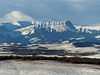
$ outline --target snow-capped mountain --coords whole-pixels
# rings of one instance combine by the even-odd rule
[[[99,33],[100,31],[100,26],[75,26],[77,30],[78,29],[79,32],[90,33]]]
[[[42,28],[45,28],[46,31],[52,32],[54,29],[56,32],[64,32],[64,31],[77,31],[77,29],[72,24],[70,21],[61,21],[61,22],[33,22],[33,21],[25,23],[24,22],[19,22],[22,25],[20,26],[21,28],[14,31],[18,31],[22,33],[22,35],[26,35],[30,33],[34,33],[34,32],[36,29],[42,29]],[[28,25],[25,27],[25,25]],[[29,24],[26,24],[29,23]],[[24,27],[23,27],[24,26]]]
[[[0,41],[1,45],[3,43],[21,43],[25,45],[29,44],[38,43],[61,43],[65,41],[73,42],[76,41],[84,41],[95,42],[99,42],[99,38],[97,38],[99,35],[99,30],[95,30],[96,28],[93,30],[92,29],[94,28],[86,27],[75,26],[70,22],[72,21],[64,20],[66,21],[54,22],[44,22],[28,21],[21,21],[2,23],[0,25]]]

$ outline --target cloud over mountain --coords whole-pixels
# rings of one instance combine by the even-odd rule
[[[7,14],[2,18],[0,18],[0,22],[2,23],[3,22],[8,22],[21,21],[34,21],[34,19],[29,16],[26,15],[19,11],[12,11],[12,12]]]
[[[88,25],[94,24],[92,25],[96,24],[100,24],[100,0],[0,0],[0,17],[4,17],[2,16],[14,10],[17,10],[22,12],[32,17],[32,18],[41,20],[43,18],[48,18],[54,21],[59,21],[67,19],[72,21],[73,23],[74,24],[85,25],[89,24]]]

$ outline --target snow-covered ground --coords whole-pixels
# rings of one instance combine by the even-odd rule
[[[80,53],[89,52],[96,52],[98,49],[94,47],[76,47],[71,43],[67,44],[39,44],[39,46],[44,47],[46,47],[51,50],[69,50],[74,53],[74,52],[79,51]]]
[[[13,60],[8,60],[6,61],[0,61],[0,75],[100,75],[100,66],[92,65],[75,64],[63,63],[52,61],[29,61]]]
[[[42,47],[45,48],[46,47],[46,52],[47,50],[51,50],[52,51],[52,50],[57,50],[58,51],[58,50],[61,50],[65,52],[68,52],[68,53],[91,53],[92,52],[92,53],[95,53],[95,55],[94,54],[92,55],[92,54],[88,55],[88,56],[85,56],[85,57],[88,57],[88,58],[99,58],[100,59],[100,51],[99,51],[99,48],[96,48],[96,47],[99,47],[99,45],[96,45],[96,47],[76,47],[72,43],[67,43],[67,44],[33,44],[33,45],[29,45],[27,46],[28,49],[32,49],[35,50],[35,49],[38,49],[39,47]],[[8,51],[5,52],[5,50],[3,51],[3,48],[5,48],[5,47],[2,47],[0,48],[0,56],[10,56],[10,55],[15,55],[12,52],[8,52]],[[56,57],[61,57],[61,56],[58,56],[60,54],[58,53],[58,55],[57,54],[51,54],[51,55],[48,55],[48,54],[38,54],[38,56],[55,57],[56,56]],[[73,55],[72,56],[71,55],[64,55],[68,57],[72,57]],[[8,50],[9,48],[7,49]],[[98,53],[96,54],[96,53]],[[23,47],[22,48],[23,48]],[[64,50],[65,50],[65,51]],[[84,56],[83,57],[84,57]]]
[[[84,56],[82,57],[89,58],[95,58],[100,59],[100,54],[96,54],[96,55]]]

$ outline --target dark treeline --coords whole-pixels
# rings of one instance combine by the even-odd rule
[[[91,64],[100,65],[100,59],[95,59],[87,58],[73,57],[51,57],[37,56],[0,56],[0,58],[1,62],[3,60],[14,60],[18,59],[23,60],[51,60],[65,62],[70,63],[83,64]]]

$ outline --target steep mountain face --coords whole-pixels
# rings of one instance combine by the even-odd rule
[[[99,30],[96,31],[96,32],[93,30],[88,28],[86,29],[81,27],[75,26],[74,28],[74,25],[70,22],[72,21],[65,20],[67,21],[53,22],[42,22],[26,21],[21,21],[9,23],[4,23],[0,24],[1,25],[0,28],[0,41],[1,45],[3,43],[8,43],[8,44],[13,42],[14,43],[22,43],[24,45],[36,43],[61,43],[65,41],[73,42],[76,41],[86,41],[95,42],[99,42]]]

